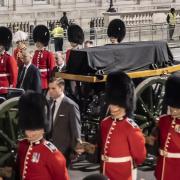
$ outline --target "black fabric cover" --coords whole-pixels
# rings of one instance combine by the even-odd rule
[[[78,50],[71,50],[69,60],[67,66],[67,72],[69,73],[86,75],[87,74],[108,74],[108,73],[121,70],[127,72],[134,71],[151,69],[153,67],[159,68],[168,66],[173,64],[174,62],[172,54],[166,42],[160,41],[147,41],[145,42],[135,42],[115,44],[110,44],[102,46],[95,47],[82,49]]]

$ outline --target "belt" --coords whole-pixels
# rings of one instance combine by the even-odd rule
[[[160,152],[159,150],[161,156],[163,156],[169,158],[180,158],[180,153],[172,153],[165,151],[161,149],[160,148]]]
[[[49,70],[47,69],[39,69],[40,72],[47,72]]]
[[[11,75],[8,73],[3,73],[5,74],[0,74],[0,77],[7,77]]]
[[[101,157],[102,161],[107,162],[118,163],[131,161],[132,160],[131,156],[127,156],[118,158],[110,157],[103,155],[101,155]]]

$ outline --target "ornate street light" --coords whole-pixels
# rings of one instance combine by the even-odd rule
[[[109,10],[108,8],[107,12],[116,12],[115,8],[113,6],[113,0],[110,0]]]

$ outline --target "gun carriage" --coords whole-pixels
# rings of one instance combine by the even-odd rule
[[[143,131],[145,135],[149,134],[154,126],[158,117],[166,111],[166,107],[163,104],[164,88],[165,82],[169,74],[180,70],[180,65],[172,59],[173,57],[167,43],[163,42],[136,42],[131,43],[122,43],[118,45],[108,45],[78,50],[72,50],[70,54],[70,58],[67,65],[67,71],[62,73],[56,73],[56,77],[62,77],[66,82],[66,94],[75,100],[80,106],[82,125],[82,132],[86,141],[92,142],[94,137],[97,133],[100,120],[106,115],[105,92],[105,85],[107,74],[113,71],[121,70],[127,72],[128,74],[133,80],[135,84],[136,106],[136,110],[134,116],[135,121]],[[18,139],[17,115],[18,111],[17,104],[19,98],[15,97],[5,101],[0,104],[0,166],[10,166],[15,153],[17,139]],[[75,82],[75,88],[73,88]]]

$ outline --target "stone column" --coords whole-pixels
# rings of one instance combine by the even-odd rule
[[[16,11],[16,0],[13,0],[13,11]]]

